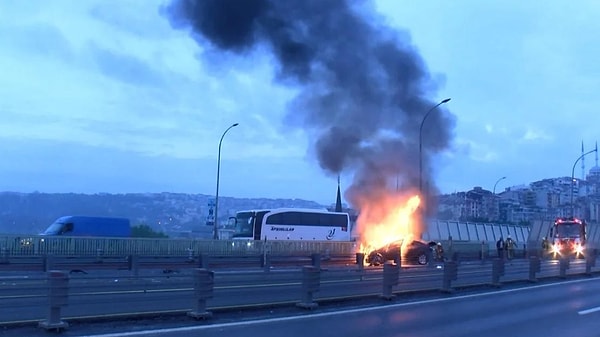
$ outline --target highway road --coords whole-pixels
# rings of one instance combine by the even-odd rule
[[[600,279],[581,279],[570,281],[489,292],[393,304],[386,306],[350,309],[302,316],[260,320],[199,327],[191,327],[153,332],[148,330],[146,336],[226,336],[233,337],[252,336],[273,337],[285,335],[291,337],[316,336],[337,336],[352,337],[367,336],[390,337],[405,336],[452,337],[493,336],[543,336],[547,337],[562,336],[597,336],[600,328]]]
[[[128,271],[93,270],[88,273],[75,273],[70,276],[68,305],[62,308],[61,317],[68,321],[81,321],[92,317],[118,315],[134,317],[144,313],[156,316],[166,312],[179,312],[182,317],[196,306],[190,268],[166,275],[162,270],[147,270],[136,277]],[[221,311],[251,306],[286,306],[294,308],[302,296],[302,273],[300,268],[274,268],[267,272],[262,269],[251,269],[219,271],[215,272],[215,288],[212,298],[207,299],[207,308],[219,315]],[[0,301],[6,309],[0,315],[0,322],[7,324],[17,321],[34,323],[45,318],[48,311],[46,278],[44,273],[29,273],[0,274]],[[361,271],[354,266],[321,269],[319,291],[313,295],[316,302],[338,301],[350,298],[377,298],[383,291],[383,277],[382,268],[367,268]],[[402,268],[398,282],[393,288],[394,293],[399,294],[431,290],[440,292],[444,270],[441,264],[433,267],[418,266]],[[474,285],[490,284],[492,280],[492,261],[470,261],[459,264],[458,279],[451,286],[458,289]],[[506,262],[502,282],[528,279],[529,261],[522,259]],[[559,261],[543,261],[538,277],[546,278],[559,276]],[[567,274],[582,274],[585,270],[585,260],[573,260]]]
[[[293,315],[280,315],[276,317],[231,319],[223,322],[200,321],[192,325],[188,319],[179,324],[144,321],[134,322],[113,330],[105,326],[91,325],[65,330],[61,336],[125,337],[143,336],[162,337],[223,336],[234,337],[245,337],[249,336],[274,337],[338,336],[351,337],[375,336],[382,337],[412,336],[445,337],[500,336],[536,336],[553,337],[576,336],[598,336],[600,327],[600,278],[579,278],[557,282],[512,286],[499,290],[480,290],[475,292],[431,295],[365,304],[347,307],[325,308]],[[48,336],[47,332],[30,328],[6,330],[0,336],[7,336],[7,332],[35,337]]]

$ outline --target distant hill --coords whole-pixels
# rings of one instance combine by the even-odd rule
[[[193,236],[208,236],[212,231],[212,226],[205,226],[209,210],[208,202],[215,197],[200,194],[162,193],[95,194],[55,193],[30,193],[0,192],[0,233],[9,234],[38,234],[59,217],[65,215],[115,216],[130,218],[133,225],[143,224],[171,236],[192,232]],[[287,207],[310,208],[326,208],[316,202],[297,199],[261,199],[219,197],[219,221],[225,221],[239,210],[252,209]]]

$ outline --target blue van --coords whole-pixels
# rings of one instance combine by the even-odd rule
[[[76,236],[99,237],[131,237],[131,227],[129,219],[125,218],[107,217],[77,216],[63,216],[56,220],[43,232],[39,235],[54,236],[62,235],[65,236]]]

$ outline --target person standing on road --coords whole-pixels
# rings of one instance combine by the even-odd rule
[[[508,236],[505,243],[505,244],[507,251],[507,258],[510,260],[514,258],[514,251],[516,247],[516,243],[515,242],[511,237],[509,234]]]
[[[548,241],[546,237],[543,237],[542,242],[542,257],[545,257],[548,253],[550,249],[550,246]]]
[[[505,243],[503,238],[502,235],[496,243],[496,245],[498,256],[499,258],[503,259],[504,255],[504,253]]]
[[[436,259],[441,262],[445,261],[444,252],[443,246],[442,246],[441,242],[438,242],[435,247],[435,251]]]

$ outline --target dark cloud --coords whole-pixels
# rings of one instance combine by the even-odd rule
[[[274,55],[277,78],[282,83],[299,87],[299,93],[290,104],[286,123],[305,129],[312,137],[312,150],[323,170],[333,175],[343,172],[353,173],[355,178],[348,195],[352,201],[354,193],[364,194],[379,189],[387,188],[397,179],[402,188],[418,187],[419,126],[426,112],[438,103],[430,98],[436,96],[437,84],[430,75],[423,61],[406,32],[396,32],[379,24],[373,19],[378,16],[363,2],[332,0],[279,1],[272,0],[173,0],[163,11],[175,28],[190,30],[193,37],[201,44],[211,46],[228,53],[243,55],[256,48],[267,48]],[[454,125],[454,117],[442,108],[438,112],[429,116],[423,133],[424,175],[428,182],[432,182],[431,157],[449,146]]]

